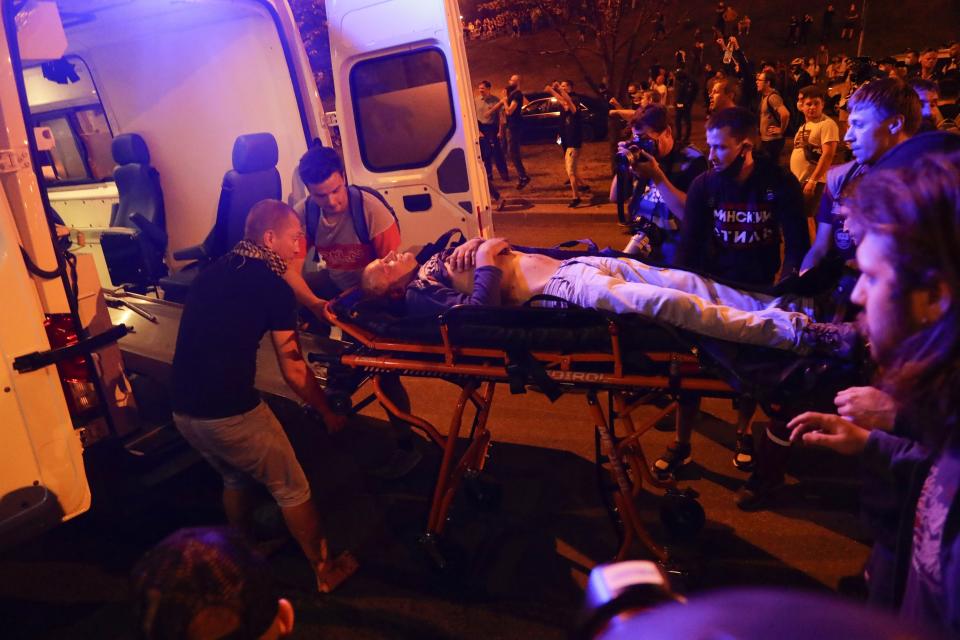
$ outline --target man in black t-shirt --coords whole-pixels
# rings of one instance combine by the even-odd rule
[[[546,86],[545,90],[557,100],[561,108],[560,115],[561,119],[559,133],[560,146],[563,151],[565,171],[568,176],[572,194],[572,198],[568,206],[573,209],[581,203],[579,193],[581,189],[582,182],[578,172],[580,150],[582,146],[582,120],[578,101],[573,98],[571,94],[573,87],[572,81],[566,80],[562,82],[556,82]]]
[[[503,112],[506,118],[507,146],[509,155],[519,177],[517,188],[522,190],[530,181],[522,161],[521,151],[522,123],[522,109],[525,98],[520,90],[520,75],[512,75],[504,93],[504,105]]]
[[[772,285],[779,271],[784,276],[795,274],[809,245],[809,239],[800,184],[793,175],[765,156],[753,157],[754,117],[745,109],[736,107],[714,112],[706,124],[711,170],[696,178],[688,191],[679,246],[679,266],[704,272],[713,277],[763,287]],[[690,443],[697,404],[690,403],[682,407],[677,424],[677,440],[654,465],[654,472],[662,476],[670,475],[692,459]],[[755,401],[743,397],[738,405],[737,446],[734,463],[739,469],[753,469],[753,440],[749,428],[756,406]],[[781,271],[781,239],[784,246],[784,263]],[[751,506],[749,498],[743,498],[737,504]]]
[[[706,170],[707,162],[701,153],[692,146],[683,147],[678,144],[668,123],[667,111],[662,105],[649,105],[635,113],[631,121],[633,137],[629,143],[621,143],[621,154],[635,144],[637,150],[633,155],[638,159],[629,167],[633,183],[628,192],[633,194],[629,203],[629,217],[632,222],[646,221],[653,224],[660,230],[662,238],[654,246],[639,244],[636,235],[628,247],[649,246],[649,251],[626,251],[657,262],[671,265],[675,263],[678,234],[686,202],[686,192],[694,179]],[[610,200],[615,203],[619,196],[619,179],[616,175],[611,185]],[[648,147],[656,150],[653,155],[642,150],[644,140]]]
[[[299,255],[304,234],[296,213],[284,203],[265,199],[252,208],[245,225],[244,240],[217,262],[203,270],[191,288],[181,319],[173,364],[173,404],[175,425],[185,438],[224,477],[223,503],[230,523],[242,529],[249,523],[250,485],[264,484],[278,504],[287,526],[300,545],[317,575],[318,590],[329,591],[356,570],[356,562],[348,553],[331,559],[308,483],[284,430],[254,388],[257,354],[263,335],[269,331],[284,380],[305,402],[318,411],[331,432],[344,427],[345,419],[332,412],[325,396],[302,357],[296,334],[296,305],[293,292],[282,278],[287,262]]]

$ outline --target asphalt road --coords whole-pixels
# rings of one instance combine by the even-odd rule
[[[369,406],[346,433],[330,438],[284,403],[277,405],[310,478],[335,548],[355,549],[362,571],[330,597],[314,593],[310,573],[297,548],[290,543],[271,558],[282,589],[296,607],[298,638],[563,638],[576,618],[588,569],[614,555],[618,541],[595,485],[593,432],[583,395],[565,395],[553,404],[540,394],[513,395],[501,384],[490,419],[494,442],[485,478],[503,491],[497,508],[482,507],[461,496],[454,501],[444,546],[458,570],[442,575],[431,568],[419,546],[440,451],[424,440],[418,443],[425,460],[406,478],[388,483],[365,473],[389,452],[392,437],[378,406]],[[640,496],[641,513],[657,539],[669,543],[684,573],[677,586],[694,596],[703,590],[733,585],[778,585],[826,591],[836,589],[839,578],[858,572],[868,551],[856,514],[858,474],[851,462],[817,451],[794,451],[787,485],[770,511],[743,514],[733,504],[734,493],[747,476],[731,465],[734,414],[729,401],[707,400],[694,441],[694,463],[684,470],[681,484],[697,489],[709,522],[694,541],[668,541],[658,522],[656,492]],[[4,638],[134,638],[126,589],[128,574],[137,557],[175,528],[222,523],[217,475],[200,462],[167,477],[162,468],[140,468],[142,461],[111,461],[106,491],[97,492],[95,510],[41,537],[0,554],[0,614]],[[496,214],[497,232],[521,244],[552,244],[566,239],[592,237],[602,246],[624,241],[608,211],[565,211],[563,206],[540,205]],[[416,412],[446,431],[456,388],[435,379],[410,379],[408,385]],[[673,436],[653,429],[642,439],[648,459],[656,458]],[[267,501],[260,512],[264,531],[277,530],[276,514]],[[146,473],[153,486],[139,483]]]

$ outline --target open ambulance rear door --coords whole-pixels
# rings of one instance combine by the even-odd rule
[[[456,226],[472,237],[492,234],[490,197],[480,157],[478,126],[456,0],[326,0],[337,115],[349,182],[378,188],[398,213],[404,247],[435,240],[441,233]]]

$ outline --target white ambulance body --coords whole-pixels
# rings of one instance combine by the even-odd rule
[[[123,283],[112,281],[99,244],[119,200],[110,143],[121,134],[136,133],[145,141],[162,189],[168,241],[166,262],[174,271],[183,266],[172,253],[202,242],[215,223],[223,176],[231,167],[231,151],[239,135],[267,132],[276,139],[283,197],[292,202],[303,195],[294,173],[299,158],[313,141],[331,145],[330,125],[337,125],[349,181],[379,189],[397,213],[405,245],[421,244],[456,226],[471,237],[492,232],[489,195],[481,166],[472,91],[455,0],[326,0],[337,111],[325,114],[293,13],[285,0],[3,0],[0,67],[0,286],[0,539],[68,519],[86,511],[91,503],[83,450],[106,438],[138,443],[157,430],[144,422],[125,370],[162,387],[173,351],[181,307],[152,295],[113,294],[106,299],[115,307],[108,316],[100,288],[110,291]],[[258,386],[266,392],[288,394],[271,367],[273,355],[261,353]],[[53,240],[50,210],[60,215],[72,246],[65,252]],[[73,353],[49,352],[76,341]],[[126,336],[118,324],[134,328]]]

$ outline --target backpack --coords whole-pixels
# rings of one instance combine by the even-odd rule
[[[363,206],[363,192],[370,194],[379,200],[390,213],[399,227],[399,220],[395,211],[379,191],[370,187],[355,185],[348,185],[349,210],[356,235],[362,244],[369,244],[371,240]],[[307,239],[310,244],[314,243],[321,213],[320,208],[309,196],[306,201],[304,213]]]

